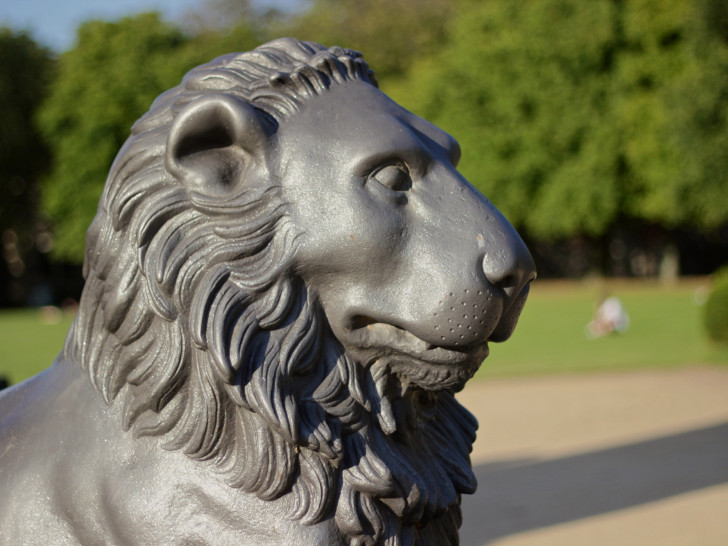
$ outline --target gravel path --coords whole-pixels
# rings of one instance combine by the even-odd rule
[[[473,381],[457,398],[476,415],[481,425],[472,458],[480,486],[475,495],[464,497],[461,542],[464,546],[497,545],[503,546],[578,545],[728,545],[728,367],[690,367],[682,369]]]

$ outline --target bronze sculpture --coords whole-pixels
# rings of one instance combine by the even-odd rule
[[[468,457],[478,423],[453,397],[488,355],[488,341],[503,341],[512,333],[534,276],[532,258],[514,229],[455,169],[460,150],[451,136],[398,106],[377,89],[373,74],[357,52],[283,38],[246,53],[224,56],[191,71],[179,86],[161,95],[136,125],[113,165],[96,216],[87,236],[84,294],[61,355],[50,369],[0,395],[0,484],[6,500],[0,508],[0,542],[62,543],[455,544],[460,523],[460,495],[476,488]]]

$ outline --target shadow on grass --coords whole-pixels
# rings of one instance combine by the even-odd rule
[[[604,450],[551,460],[513,460],[488,463],[474,467],[479,484],[477,494],[463,497],[463,525],[461,529],[461,545],[466,546],[479,546],[501,537],[627,508],[698,489],[728,482],[728,423]]]

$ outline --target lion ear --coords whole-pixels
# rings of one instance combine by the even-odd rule
[[[167,140],[165,163],[168,171],[190,191],[207,196],[224,196],[234,190],[246,176],[245,170],[256,166],[264,168],[265,152],[269,136],[264,119],[248,102],[226,95],[211,95],[187,104],[174,121]]]

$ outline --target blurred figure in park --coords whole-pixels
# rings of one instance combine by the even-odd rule
[[[623,333],[629,328],[629,317],[620,300],[615,296],[603,298],[600,304],[596,307],[592,321],[587,326],[587,337],[592,338],[598,338],[613,333]]]

